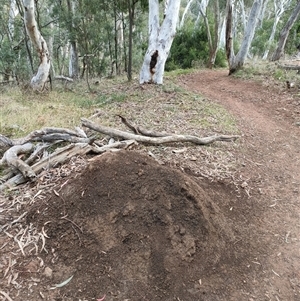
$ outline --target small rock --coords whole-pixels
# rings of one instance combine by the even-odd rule
[[[51,268],[47,267],[46,267],[43,274],[47,277],[49,278],[53,278],[52,277],[53,272]]]

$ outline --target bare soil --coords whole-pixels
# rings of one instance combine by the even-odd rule
[[[51,190],[47,198],[29,206],[22,234],[25,238],[25,230],[34,237],[33,225],[46,239],[41,251],[35,256],[21,258],[12,262],[15,254],[4,253],[10,236],[0,236],[0,300],[28,300],[49,300],[53,301],[76,300],[167,300],[187,301],[272,300],[300,300],[300,174],[300,104],[298,91],[275,85],[266,78],[261,83],[227,76],[227,71],[204,71],[178,78],[178,84],[224,106],[236,118],[241,136],[230,160],[237,162],[237,171],[233,179],[213,179],[196,172],[202,163],[203,154],[196,160],[169,162],[161,164],[147,154],[146,149],[120,151],[116,153],[108,153],[91,159],[78,170],[61,175],[60,184]],[[11,279],[7,279],[11,269],[15,271]],[[192,148],[193,156],[197,156],[197,148]],[[72,276],[70,283],[62,284]]]

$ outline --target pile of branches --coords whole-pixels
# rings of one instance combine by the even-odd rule
[[[82,128],[77,127],[73,130],[61,128],[45,128],[34,131],[25,137],[12,140],[0,134],[0,153],[5,153],[0,161],[0,167],[2,170],[0,180],[0,191],[14,187],[27,181],[35,181],[39,173],[46,169],[50,169],[66,162],[74,156],[81,155],[85,155],[89,153],[98,154],[108,151],[113,151],[126,148],[134,144],[142,143],[149,145],[157,145],[178,142],[187,142],[199,145],[206,145],[218,141],[225,141],[229,142],[235,140],[239,137],[235,135],[217,135],[200,138],[196,136],[188,135],[180,135],[164,132],[159,132],[151,131],[129,123],[126,118],[118,115],[131,132],[123,131],[97,124],[85,118],[81,118]],[[94,132],[101,133],[111,138],[109,139],[97,139]],[[56,149],[51,153],[47,152],[50,149]],[[89,135],[86,134],[89,129]]]

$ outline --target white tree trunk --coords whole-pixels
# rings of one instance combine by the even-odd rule
[[[18,10],[16,6],[16,0],[11,0],[10,3],[9,18],[8,22],[9,38],[10,42],[12,43],[14,35],[14,27],[15,17],[17,16],[18,12]]]
[[[282,30],[281,30],[279,39],[278,43],[277,48],[274,53],[272,57],[272,61],[274,61],[279,60],[282,55],[283,55],[284,49],[290,30],[298,18],[300,13],[300,1],[298,1],[288,20]]]
[[[76,79],[79,77],[78,60],[77,44],[74,40],[74,42],[70,42],[69,60],[69,77],[72,78]]]
[[[69,61],[69,77],[75,79],[77,79],[79,76],[79,68],[78,57],[77,42],[76,42],[73,37],[72,40],[70,42]],[[72,19],[71,21],[70,32],[73,30],[74,26],[73,18],[76,11],[76,4],[74,0],[68,0],[67,2],[69,11]]]
[[[219,38],[219,48],[223,49],[225,48],[226,40],[226,14],[223,19],[222,24],[220,29]]]
[[[149,0],[149,44],[140,73],[140,84],[147,83],[151,83],[162,84],[165,64],[176,32],[176,28],[179,14],[180,0],[170,0],[167,6],[161,27],[159,24],[159,0]]]
[[[182,28],[183,27],[186,15],[191,5],[194,0],[189,0],[189,1],[186,6],[184,10],[183,15],[182,15],[180,23],[179,28]]]
[[[49,75],[50,65],[50,56],[48,51],[47,44],[40,32],[37,25],[35,18],[35,11],[34,0],[23,0],[24,10],[24,16],[26,29],[31,41],[39,56],[40,62],[37,73],[31,80],[31,86],[34,90],[43,91],[44,87]]]
[[[264,60],[266,60],[268,56],[270,49],[276,33],[276,29],[278,24],[281,17],[285,11],[287,7],[291,4],[291,1],[289,0],[274,0],[274,15],[275,13],[274,22],[272,27],[272,31],[268,41],[267,44],[263,57]]]
[[[262,0],[255,0],[251,9],[251,10],[243,39],[240,49],[236,56],[232,56],[230,62],[229,61],[230,67],[229,65],[230,69],[229,75],[230,74],[234,72],[243,66],[244,63],[247,55],[249,51],[250,46],[254,36],[257,22],[261,9],[262,5]]]
[[[201,11],[203,12],[207,10],[207,5],[208,7],[209,0],[204,0],[200,1],[202,2],[198,1],[199,9],[198,15],[196,20],[195,23],[195,28],[197,28],[200,21],[200,17],[202,16]]]

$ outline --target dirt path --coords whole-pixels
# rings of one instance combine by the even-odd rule
[[[256,224],[253,230],[260,235],[250,234],[250,240],[257,239],[257,253],[245,263],[245,271],[253,268],[255,264],[262,270],[258,279],[246,279],[251,283],[249,287],[252,291],[245,291],[245,300],[300,300],[300,171],[300,130],[298,122],[300,121],[300,101],[295,92],[288,91],[283,87],[273,87],[266,82],[261,84],[254,82],[237,79],[227,76],[227,71],[203,71],[193,75],[183,76],[180,81],[183,86],[201,94],[209,99],[216,101],[228,109],[236,118],[242,134],[242,149],[238,156],[244,158],[245,166],[241,174],[251,188],[252,202],[262,206],[263,213],[258,219],[253,214],[253,219],[247,222]],[[255,205],[252,210],[255,212]]]

